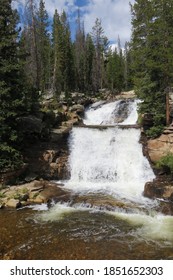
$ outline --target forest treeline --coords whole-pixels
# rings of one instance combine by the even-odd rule
[[[21,164],[22,159],[19,147],[20,147],[23,137],[18,120],[22,116],[33,114],[39,110],[39,99],[50,93],[58,101],[62,91],[68,100],[73,91],[82,92],[88,95],[93,95],[101,89],[106,88],[114,94],[134,88],[137,94],[143,101],[138,111],[142,114],[149,113],[152,119],[152,126],[148,131],[148,135],[154,137],[160,134],[165,124],[165,101],[166,91],[172,86],[173,72],[173,0],[160,1],[154,0],[137,0],[131,5],[132,23],[132,34],[130,42],[126,42],[122,49],[119,37],[116,49],[112,49],[102,27],[101,20],[97,18],[91,32],[87,34],[79,10],[77,14],[75,35],[72,41],[68,17],[64,10],[61,14],[56,9],[52,20],[50,19],[46,10],[44,0],[39,0],[39,6],[36,0],[25,0],[25,11],[21,21],[18,12],[12,9],[12,0],[1,0],[0,11],[0,135],[0,169],[13,168]]]
[[[105,87],[120,92],[124,87],[128,88],[127,73],[127,66],[124,65],[126,61],[122,52],[120,40],[119,40],[117,49],[113,50],[109,47],[109,43],[102,27],[100,19],[96,19],[95,24],[92,29],[91,33],[86,34],[83,21],[82,21],[79,9],[77,13],[75,38],[71,40],[71,33],[68,18],[65,12],[60,13],[55,9],[52,23],[46,10],[44,1],[40,0],[38,9],[34,0],[26,0],[24,19],[24,27],[21,33],[20,42],[20,48],[25,55],[25,66],[24,68],[27,80],[32,86],[43,93],[47,92],[51,92],[58,97],[63,91],[68,95],[71,91],[90,92],[96,92],[100,89]]]

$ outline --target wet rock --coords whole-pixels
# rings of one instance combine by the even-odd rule
[[[156,179],[152,181],[154,182],[148,182],[145,184],[144,191],[144,196],[148,197],[149,198],[160,198],[172,201],[173,195],[173,183],[171,182],[163,181],[159,179]]]
[[[118,108],[118,109],[116,108],[115,112],[113,112],[115,116],[114,117],[114,121],[117,123],[123,122],[127,117],[129,112],[128,111],[129,106],[129,102],[126,102],[126,100],[121,100],[123,101],[120,101]]]
[[[79,196],[75,196],[72,200],[71,204],[73,205],[76,204],[80,204],[86,206],[84,207],[93,208],[97,208],[101,210],[104,210],[113,211],[117,208],[122,208],[125,210],[129,211],[133,211],[134,208],[139,207],[133,203],[131,203],[127,201],[122,201],[112,197],[108,195],[91,194],[89,195]]]

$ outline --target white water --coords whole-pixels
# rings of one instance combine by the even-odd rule
[[[140,130],[132,128],[124,129],[117,127],[115,122],[116,110],[119,106],[119,101],[102,105],[98,108],[92,108],[87,111],[84,120],[85,124],[94,125],[114,125],[116,126],[102,130],[90,128],[73,128],[71,134],[69,141],[70,151],[69,162],[69,166],[71,177],[64,187],[79,194],[95,193],[97,198],[98,193],[111,195],[116,199],[125,201],[135,203],[135,207],[133,213],[129,213],[121,208],[108,213],[118,219],[122,220],[134,226],[134,234],[136,238],[143,238],[147,240],[156,240],[173,241],[173,217],[163,215],[154,211],[153,208],[158,202],[143,197],[144,184],[148,181],[152,181],[155,176],[150,166],[148,161],[143,155],[142,150],[142,146],[139,142],[140,136]],[[72,212],[86,210],[77,205],[72,207],[66,204],[57,204],[47,212],[41,215],[43,221],[52,221],[60,219]],[[129,104],[129,114],[122,124],[135,124],[137,120],[137,105],[139,101],[134,101]],[[92,211],[90,208],[86,211]]]
[[[97,108],[97,106],[95,109],[95,106],[91,107],[90,109],[86,111],[84,120],[84,124],[89,125],[112,125],[116,124],[115,119],[117,115],[118,110],[121,103],[121,100],[117,101],[102,105]],[[133,101],[129,102],[128,111],[128,117],[121,123],[124,124],[135,124],[137,121],[138,116],[137,111],[137,105],[140,101],[138,100]]]
[[[73,128],[70,138],[70,150],[69,165],[71,173],[71,178],[67,185],[74,190],[72,191],[99,192],[107,193],[116,197],[125,198],[136,202],[147,201],[142,195],[145,182],[153,179],[154,175],[147,159],[143,156],[141,143],[139,143],[140,133],[140,129],[123,129],[116,127],[103,130],[87,128]],[[95,110],[92,109],[87,111],[84,122],[87,124],[96,124],[100,123],[105,124],[117,124],[113,120],[116,114],[116,108],[118,108],[120,100],[112,103],[106,104]],[[137,120],[137,101],[129,103],[129,114],[126,120],[121,124],[134,124]]]

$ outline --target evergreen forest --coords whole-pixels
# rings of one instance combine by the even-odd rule
[[[117,40],[117,48],[112,49],[102,26],[101,19],[97,18],[91,32],[86,35],[85,26],[79,9],[77,14],[75,39],[72,39],[68,17],[66,13],[55,10],[51,21],[46,10],[44,0],[40,0],[38,6],[36,0],[26,0],[25,15],[21,22],[19,13],[12,8],[12,0],[1,0],[0,11],[0,136],[0,170],[17,169],[22,163],[23,133],[20,126],[20,118],[32,114],[38,115],[40,108],[40,101],[47,95],[52,95],[57,104],[63,92],[68,103],[72,92],[80,92],[88,96],[92,96],[105,88],[110,91],[113,96],[122,92],[134,89],[138,97],[143,100],[138,111],[142,115],[148,112],[152,117],[152,126],[147,132],[148,137],[156,137],[161,133],[166,123],[166,93],[173,83],[173,0],[136,0],[134,4],[130,5],[132,20],[132,33],[130,42],[126,42],[124,46],[121,46],[120,36]]]

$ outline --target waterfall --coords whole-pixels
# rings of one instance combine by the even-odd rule
[[[139,100],[124,101],[120,100],[106,104],[98,103],[93,105],[86,111],[84,119],[85,127],[73,127],[69,139],[69,144],[70,154],[68,163],[71,176],[69,180],[65,182],[63,188],[66,188],[74,194],[82,199],[87,197],[94,196],[95,201],[101,197],[106,197],[123,202],[123,205],[130,205],[130,209],[127,207],[124,208],[118,205],[114,210],[98,210],[101,216],[103,212],[114,217],[116,226],[117,221],[125,222],[133,228],[132,234],[135,240],[145,240],[144,243],[149,240],[154,241],[161,240],[168,244],[172,244],[173,240],[173,217],[169,215],[165,216],[157,211],[158,202],[144,197],[143,192],[145,183],[154,179],[155,176],[146,157],[142,154],[142,146],[139,141],[140,139],[140,129],[136,128],[128,127],[128,125],[136,124],[137,120],[137,108]],[[58,203],[48,211],[39,215],[43,221],[57,221],[62,219],[71,213],[79,213],[79,217],[82,210],[93,214],[94,209],[93,206],[88,208],[83,204],[78,204],[73,203]],[[124,232],[125,232],[120,222],[119,231],[123,237]],[[75,227],[78,233],[78,222]],[[95,129],[90,125],[96,125]]]
[[[140,134],[140,129],[125,129],[117,126],[103,130],[88,128],[73,128],[69,141],[70,150],[69,165],[71,176],[70,180],[67,185],[75,191],[82,192],[97,192],[110,194],[115,197],[126,198],[133,201],[138,201],[145,200],[142,194],[145,182],[153,179],[154,175],[148,161],[142,154],[142,147],[139,142]],[[117,115],[121,102],[120,100],[112,103],[102,105],[97,109],[91,107],[91,109],[87,111],[84,120],[84,124],[116,124]],[[138,101],[132,101],[127,103],[126,102],[127,117],[121,124],[134,124],[137,120],[137,107]]]

